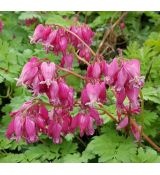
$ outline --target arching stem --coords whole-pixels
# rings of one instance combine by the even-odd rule
[[[160,152],[160,147],[153,142],[143,131],[142,134],[142,135],[145,140],[156,150],[159,152]],[[113,115],[108,112],[108,111],[103,108],[103,105],[98,105],[101,107],[96,109],[101,110],[104,112],[106,113],[104,114],[107,114],[111,119],[117,123],[118,123],[118,120],[116,118],[115,119]],[[130,119],[130,124],[132,124],[140,133],[141,131],[141,130],[136,123],[131,117]]]
[[[58,24],[54,24],[52,25],[60,28],[62,28],[67,32],[73,35],[87,47],[95,58],[96,54],[96,53],[92,50],[88,44],[81,39],[78,35],[73,32],[69,30],[65,27]]]
[[[71,74],[83,80],[87,80],[87,78],[73,71],[67,69],[57,65],[56,66],[58,69]]]

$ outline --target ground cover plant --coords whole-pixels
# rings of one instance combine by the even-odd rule
[[[160,50],[160,36],[159,31],[160,27],[159,12],[1,12],[0,17],[0,162],[87,162],[91,163],[104,162],[160,162],[160,142],[159,136],[160,132],[160,84],[159,80],[160,74],[160,60],[159,56]]]

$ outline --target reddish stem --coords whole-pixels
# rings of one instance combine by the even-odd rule
[[[145,140],[155,149],[159,152],[160,152],[160,147],[153,142],[143,131],[142,134],[142,135]],[[116,118],[115,119],[113,115],[108,112],[108,111],[103,108],[102,107],[104,106],[100,105],[99,104],[100,108],[96,108],[103,111],[111,118],[111,119],[117,123],[118,123],[118,120]],[[134,125],[135,128],[140,132],[141,132],[141,130],[136,123],[131,117],[130,120],[130,124]]]
[[[77,77],[82,79],[83,80],[87,80],[87,78],[73,71],[69,70],[65,68],[63,68],[60,66],[56,65],[56,66],[58,69],[73,75]]]
[[[76,53],[74,54],[78,57],[76,58],[89,66],[91,64],[89,62],[82,58]]]
[[[154,147],[159,153],[160,151],[160,147],[153,142],[142,130],[142,136],[146,139],[144,140],[149,141],[147,142],[151,144],[149,145],[152,145],[153,149]],[[141,130],[133,119],[130,118],[130,122],[140,133],[141,131]]]
[[[96,54],[93,50],[92,50],[88,44],[81,39],[78,35],[64,27],[58,24],[53,24],[53,26],[58,26],[56,27],[62,28],[67,32],[73,35],[83,43],[90,51],[93,55],[95,58]]]
[[[97,108],[97,109],[102,111],[106,114],[114,121],[117,123],[118,123],[118,120],[116,118],[115,119],[113,115],[109,113],[106,109],[103,108],[103,105],[99,104],[99,107],[101,108]]]

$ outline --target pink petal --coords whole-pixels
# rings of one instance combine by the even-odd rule
[[[14,120],[13,118],[11,122],[10,122],[6,132],[6,137],[9,139],[11,139],[14,133]]]
[[[118,125],[116,129],[119,130],[126,127],[127,126],[129,121],[127,115],[125,118],[121,120],[121,121]]]
[[[97,101],[100,93],[100,85],[101,84],[97,83],[94,85],[90,83],[88,83],[86,87],[87,93],[91,103],[92,104]]]
[[[14,120],[14,129],[16,136],[16,140],[19,141],[21,139],[22,133],[23,122],[21,116],[17,115]]]
[[[38,138],[36,134],[36,129],[35,122],[31,119],[29,118],[31,117],[26,117],[25,123],[25,127],[27,138],[27,142],[30,143],[36,142]]]
[[[59,144],[62,143],[62,139],[60,135],[61,135],[62,126],[60,124],[56,123],[53,125],[52,132],[54,133],[52,135],[53,141],[55,144]]]
[[[43,62],[41,65],[41,71],[44,78],[44,80],[45,80],[47,85],[50,85],[55,74],[56,68],[54,63],[49,63]]]
[[[131,130],[136,140],[139,141],[140,139],[140,133],[138,129],[133,125],[131,125]],[[138,127],[141,129],[141,127],[139,125]]]

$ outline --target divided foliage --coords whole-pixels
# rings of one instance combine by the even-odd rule
[[[16,87],[16,78],[18,78],[23,66],[32,55],[42,58],[46,57],[55,62],[60,59],[52,54],[46,54],[40,46],[30,44],[29,36],[31,36],[35,27],[38,23],[52,24],[55,23],[66,26],[73,24],[75,20],[79,20],[79,23],[87,23],[95,31],[95,37],[93,47],[95,51],[103,37],[104,31],[110,27],[120,16],[122,12],[33,12],[1,12],[0,17],[4,24],[3,30],[0,34],[0,162],[88,162],[160,162],[160,154],[152,148],[144,139],[140,146],[131,135],[127,136],[123,131],[119,132],[115,130],[116,126],[115,123],[109,119],[106,115],[102,114],[105,124],[102,128],[98,128],[93,137],[85,137],[80,138],[70,135],[66,136],[65,140],[62,144],[58,145],[53,144],[52,141],[42,135],[38,143],[29,145],[22,141],[18,143],[6,139],[5,134],[6,128],[11,119],[8,114],[17,108],[25,101],[31,98],[31,94],[24,88],[20,87]],[[122,48],[124,57],[131,59],[135,58],[140,60],[141,64],[141,71],[145,78],[145,87],[142,89],[144,101],[144,112],[136,117],[139,124],[143,125],[144,132],[158,145],[160,145],[160,57],[160,14],[156,12],[129,12],[122,22],[125,24],[125,28],[122,30],[119,25],[115,27],[111,37],[106,40],[112,49],[106,49],[105,47],[103,52],[105,59],[109,61],[117,55],[116,48]],[[79,92],[83,84],[79,79],[69,75],[66,82],[71,85]],[[108,91],[108,101],[106,109],[116,116],[114,105],[115,100]],[[29,26],[25,26],[25,20],[35,18],[38,20]],[[76,64],[76,70],[83,73],[85,68]],[[77,108],[73,111],[77,114]]]

